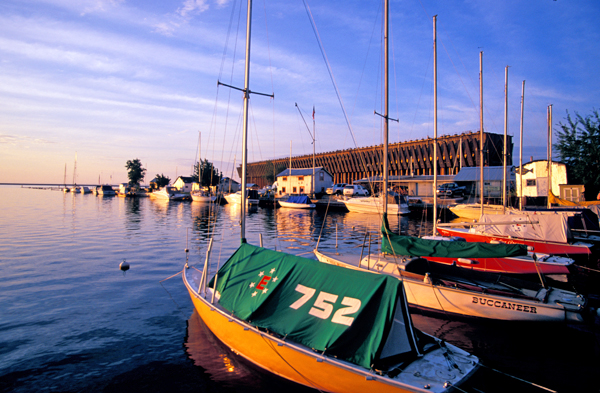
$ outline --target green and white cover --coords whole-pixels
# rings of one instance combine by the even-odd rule
[[[433,257],[466,258],[496,258],[511,257],[527,255],[527,246],[522,244],[493,244],[482,242],[450,241],[428,239],[424,239],[412,236],[405,236],[396,234],[390,231],[386,214],[384,214],[381,230],[382,234],[382,244],[381,249],[383,253],[400,256]]]
[[[291,255],[243,243],[218,272],[209,285],[214,288],[215,279],[220,305],[238,318],[310,348],[369,369],[379,364],[412,359],[419,354],[417,342],[408,311],[401,281],[393,277],[354,270],[321,263],[314,260]]]

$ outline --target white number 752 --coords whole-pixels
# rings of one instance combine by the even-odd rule
[[[309,312],[309,314],[322,319],[328,319],[332,312],[339,296],[337,295],[321,291],[318,296]],[[347,316],[354,313],[361,307],[361,302],[359,299],[348,297],[344,297],[341,302],[342,306],[347,306],[339,309],[335,312],[331,320],[334,323],[350,326],[354,320],[354,317]],[[294,289],[304,295],[290,306],[292,309],[298,309],[314,296],[316,290],[299,284]]]

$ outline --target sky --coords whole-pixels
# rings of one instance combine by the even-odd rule
[[[242,92],[217,83],[243,88],[247,3],[229,0],[3,0],[0,4],[0,183],[115,184],[127,181],[126,161],[138,158],[147,170],[146,183],[159,173],[169,177],[188,176],[199,156],[214,163],[227,177],[241,161],[241,130]],[[471,0],[390,0],[390,118],[390,142],[400,142],[433,137],[433,16],[437,14],[438,136],[479,130],[479,55],[483,52],[484,130],[504,134],[505,70],[508,65],[508,134],[514,138],[513,162],[519,161],[522,84],[525,80],[523,143],[523,161],[547,158],[547,109],[552,104],[554,143],[559,125],[570,114],[590,115],[600,102],[600,23],[600,2],[593,0],[515,0],[493,1]],[[313,153],[311,131],[316,130],[316,153],[382,144],[382,113],[382,2],[373,0],[264,0],[253,3],[250,91],[275,96],[251,95],[247,161],[251,162]]]

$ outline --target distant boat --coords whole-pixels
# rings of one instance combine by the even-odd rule
[[[341,200],[350,212],[373,214],[379,214],[383,213],[385,202],[383,196],[373,196],[369,197],[355,197],[345,200]],[[388,214],[393,215],[405,215],[410,213],[408,202],[404,196],[395,194],[388,191],[388,202],[387,204]]]
[[[151,196],[155,197],[158,199],[171,200],[169,201],[182,200],[188,198],[188,194],[180,192],[177,188],[170,186],[165,186],[159,190],[152,192]]]
[[[247,190],[248,195],[246,199],[246,205],[254,205],[258,206],[259,202],[258,192],[255,190]],[[240,190],[238,192],[225,195],[225,198],[228,204],[241,204],[242,198],[242,194]]]
[[[97,193],[98,195],[105,196],[115,196],[116,194],[115,190],[109,185],[101,185],[96,187]]]
[[[197,202],[204,203],[212,203],[216,201],[217,197],[214,195],[209,195],[209,194],[202,191],[192,191],[190,194],[192,200]]]
[[[199,131],[198,148],[198,175],[199,181],[198,185],[200,189],[192,191],[190,195],[193,201],[204,203],[212,203],[216,201],[217,197],[201,189],[202,185],[202,178],[201,167],[202,163],[200,155],[201,155],[201,134]]]
[[[90,187],[84,186],[80,186],[80,192],[83,194],[91,193],[92,191],[88,188]]]
[[[481,204],[471,203],[465,204],[459,204],[449,207],[449,210],[454,214],[459,217],[469,219],[476,220],[480,219],[482,207]],[[483,205],[483,210],[484,214],[505,214],[505,207],[501,205]]]
[[[66,182],[66,178],[67,164],[65,163],[64,180],[64,185],[62,189],[62,191],[66,193],[70,192],[70,189],[67,187]]]
[[[286,199],[288,200],[277,200],[281,207],[287,208],[304,209],[313,209],[317,206],[305,195],[298,196],[291,196]]]

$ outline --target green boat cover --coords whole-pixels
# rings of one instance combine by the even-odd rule
[[[527,255],[527,246],[520,244],[493,244],[482,242],[450,241],[427,239],[423,239],[416,237],[399,235],[390,231],[386,213],[384,215],[381,229],[382,235],[382,252],[394,255],[403,255],[425,257],[474,258],[497,258]]]
[[[312,260],[243,243],[223,266],[209,284],[213,289],[216,282],[220,305],[237,317],[255,326],[278,334],[290,340],[331,356],[357,364],[367,369],[390,360],[407,360],[418,355],[417,343],[408,311],[401,281],[389,276],[338,267]]]

